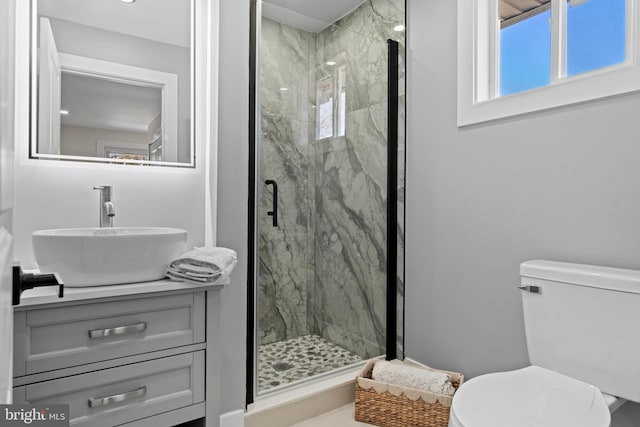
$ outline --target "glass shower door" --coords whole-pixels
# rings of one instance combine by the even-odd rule
[[[259,128],[257,140],[257,272],[256,289],[257,393],[272,390],[387,353],[388,269],[388,205],[395,209],[397,200],[388,200],[389,155],[388,150],[389,106],[388,38],[404,38],[394,27],[404,23],[404,1],[362,1],[360,6],[332,24],[316,30],[279,20],[264,6],[260,27],[259,76]]]

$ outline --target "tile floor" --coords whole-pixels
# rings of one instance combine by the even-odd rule
[[[355,421],[354,416],[354,405],[353,403],[314,418],[297,424],[291,427],[348,427],[371,426],[370,424]]]
[[[264,345],[258,346],[258,391],[262,392],[266,390],[299,380],[305,379],[315,375],[350,365],[362,361],[361,357],[316,335],[307,335],[299,337]]]

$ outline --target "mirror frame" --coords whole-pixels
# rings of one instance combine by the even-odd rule
[[[29,47],[29,100],[30,127],[29,134],[29,158],[58,161],[86,162],[117,165],[150,166],[165,166],[185,168],[196,168],[196,146],[201,150],[200,157],[205,155],[204,150],[198,142],[203,132],[196,128],[196,123],[202,123],[198,119],[206,109],[205,97],[196,96],[196,87],[209,88],[210,84],[202,68],[209,65],[206,37],[210,23],[206,17],[208,13],[208,0],[189,0],[190,9],[190,96],[189,104],[190,112],[189,140],[190,151],[189,162],[118,159],[70,155],[38,153],[38,116],[39,112],[38,91],[38,73],[35,68],[37,63],[38,17],[37,0],[29,0],[29,26],[30,30]],[[160,87],[162,91],[162,110],[164,114],[166,106],[176,122],[168,127],[176,136],[175,152],[178,146],[177,133],[178,108],[177,103],[177,78],[169,73],[95,59],[82,57],[60,52],[61,69],[71,74],[102,78],[106,80],[123,82],[134,81],[144,86]],[[122,77],[121,71],[126,74]]]

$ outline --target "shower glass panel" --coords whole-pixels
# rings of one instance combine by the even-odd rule
[[[291,3],[283,0],[267,0],[262,3],[262,17],[259,24],[259,60],[257,158],[257,231],[256,330],[257,340],[255,384],[259,394],[359,363],[386,353],[387,279],[387,196],[388,56],[387,39],[400,41],[399,172],[404,174],[404,0],[333,1],[341,10],[326,11],[328,3],[309,0],[298,2],[295,11],[290,11]],[[403,209],[400,199],[398,205],[399,230],[398,237],[399,337],[402,331],[402,297]],[[403,194],[404,178],[400,177],[398,194]]]

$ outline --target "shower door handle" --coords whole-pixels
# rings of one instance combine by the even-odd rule
[[[267,215],[273,217],[272,222],[273,226],[276,227],[278,226],[278,189],[277,182],[273,180],[266,180],[265,183],[267,185],[273,185],[273,190],[272,209],[271,211],[267,211]]]

